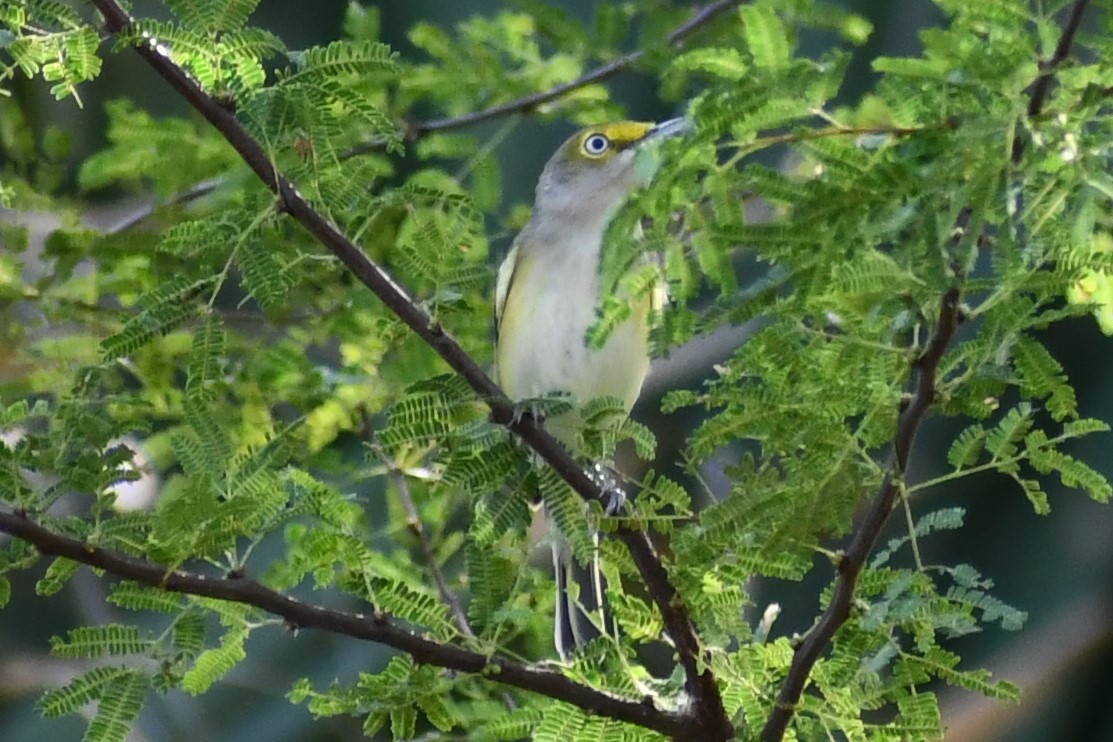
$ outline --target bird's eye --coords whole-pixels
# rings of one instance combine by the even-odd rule
[[[604,134],[594,133],[585,138],[582,146],[584,153],[589,156],[596,157],[602,155],[611,147],[611,142]]]

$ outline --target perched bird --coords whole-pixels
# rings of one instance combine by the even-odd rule
[[[496,296],[496,375],[504,391],[514,400],[534,399],[554,393],[567,394],[573,409],[546,421],[546,428],[574,453],[580,422],[578,408],[598,397],[613,397],[622,401],[627,414],[635,402],[649,368],[648,322],[654,298],[641,297],[628,318],[613,328],[602,347],[589,347],[586,336],[600,308],[600,265],[604,235],[611,219],[633,191],[651,180],[659,163],[653,144],[687,132],[690,127],[682,118],[658,124],[626,121],[589,127],[569,137],[549,160],[540,176],[530,220],[517,236],[498,273]],[[602,595],[585,596],[581,605],[568,592],[575,566],[567,544],[554,533],[552,540],[557,595],[554,635],[557,652],[567,660],[575,648],[597,633],[585,614],[602,608]],[[597,576],[589,582],[596,592],[602,589]]]

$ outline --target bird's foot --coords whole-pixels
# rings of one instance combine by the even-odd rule
[[[596,463],[586,472],[592,480],[602,491],[602,506],[604,514],[609,517],[616,516],[623,510],[627,496],[620,484],[621,480],[614,470],[602,463]]]

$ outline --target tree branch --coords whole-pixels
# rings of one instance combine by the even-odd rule
[[[848,619],[858,577],[874,546],[900,492],[916,434],[934,399],[938,366],[957,329],[960,319],[959,288],[951,288],[942,299],[937,326],[930,342],[916,364],[919,370],[916,390],[911,402],[900,415],[887,474],[865,517],[855,532],[851,544],[838,565],[839,580],[827,610],[798,647],[774,708],[762,731],[762,742],[775,742],[782,739],[813,667],[839,627]],[[1056,71],[1069,55],[1090,0],[1075,0],[1051,58],[1040,63],[1041,72],[1032,85],[1027,111],[1029,117],[1038,116],[1042,111]],[[1012,141],[1011,162],[1017,166],[1024,156],[1025,140],[1018,133]]]
[[[481,110],[454,117],[408,123],[403,130],[404,138],[413,141],[431,133],[461,128],[510,114],[531,112],[543,105],[585,86],[605,80],[634,66],[646,55],[647,50],[639,49],[616,58],[593,69],[574,80],[557,85],[547,90],[535,93]],[[718,0],[699,9],[684,23],[667,35],[665,40],[668,45],[675,48],[680,48],[691,35],[729,9],[742,4],[745,0]],[[375,140],[352,147],[343,154],[345,158],[380,149],[383,145],[382,141]]]
[[[545,91],[529,95],[479,111],[459,116],[414,123],[409,126],[407,134],[415,138],[430,133],[464,127],[509,114],[529,112],[568,93],[593,83],[602,81],[630,68],[640,61],[647,53],[644,48],[621,56],[590,71],[575,80],[555,86]],[[719,0],[697,10],[690,19],[667,35],[666,43],[674,48],[681,47],[689,36],[727,10],[741,4],[744,0]]]
[[[215,577],[166,567],[118,552],[94,546],[68,535],[56,532],[18,513],[0,509],[0,530],[30,543],[42,554],[64,557],[146,585],[171,592],[218,599],[253,606],[283,618],[294,628],[313,628],[386,645],[410,654],[418,662],[463,672],[481,674],[497,682],[559,699],[589,712],[645,727],[670,736],[678,736],[691,727],[686,718],[678,713],[657,708],[650,698],[636,701],[616,697],[575,682],[561,674],[431,640],[397,626],[385,613],[364,614],[331,609],[297,600],[250,579],[239,577]]]
[[[449,586],[435,554],[412,496],[405,472],[381,448],[370,443],[372,452],[382,463],[395,485],[406,516],[406,524],[413,536],[435,583],[442,601],[449,610],[462,634],[470,639],[477,638],[459,601]]]
[[[105,230],[109,234],[115,234],[126,231],[140,224],[150,218],[157,210],[169,206],[186,204],[199,199],[211,193],[225,183],[225,177],[215,177],[197,183],[165,200],[153,200],[121,218]]]
[[[956,332],[960,319],[960,290],[952,287],[943,297],[935,330],[924,352],[915,363],[918,373],[915,393],[910,403],[900,415],[887,474],[866,515],[856,530],[850,545],[838,565],[838,582],[828,607],[819,620],[796,649],[790,668],[773,709],[762,731],[762,742],[775,742],[782,739],[805,687],[812,669],[838,629],[849,617],[858,578],[892,510],[906,472],[914,439],[935,397],[937,372],[941,360]]]
[[[529,415],[522,415],[502,391],[454,339],[379,266],[300,195],[292,183],[276,169],[266,151],[245,130],[230,110],[213,99],[184,71],[152,44],[139,42],[132,48],[227,139],[267,188],[277,195],[283,209],[331,252],[394,313],[448,363],[490,407],[492,419],[520,437],[583,498],[604,503],[604,493],[557,440]],[[647,533],[623,523],[615,532],[628,548],[651,597],[659,609],[686,676],[686,689],[691,701],[689,732],[702,740],[728,739],[734,736],[714,677],[701,660],[702,651],[688,610],[680,600]],[[131,18],[116,0],[91,0],[104,18],[107,30],[115,35],[131,29]],[[720,3],[708,8],[727,7],[735,3]]]
[[[1075,0],[1066,23],[1063,28],[1052,56],[1048,61],[1040,60],[1041,71],[1032,85],[1027,114],[1029,118],[1037,116],[1041,113],[1055,75],[1059,67],[1069,56],[1086,10],[1090,0]],[[1014,165],[1019,164],[1025,151],[1026,141],[1018,133],[1013,140],[1011,151],[1011,160]]]
[[[462,634],[469,639],[477,639],[465,612],[457,596],[451,589],[437,560],[436,554],[429,539],[413,498],[405,473],[387,453],[372,443],[372,449],[383,464],[394,481],[406,516],[407,527],[413,535],[429,571],[436,585],[442,602],[449,610]],[[510,693],[504,693],[503,698],[504,704],[510,709],[516,708],[516,702]],[[360,410],[367,428],[366,410]]]

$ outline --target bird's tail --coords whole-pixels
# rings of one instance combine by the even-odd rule
[[[598,555],[599,535],[595,534],[595,553],[590,564],[585,567],[577,563],[564,539],[557,537],[553,539],[552,550],[554,573],[557,591],[555,603],[554,630],[554,644],[562,660],[569,661],[576,650],[604,633],[614,636],[616,630],[606,604],[606,583],[603,577]]]

